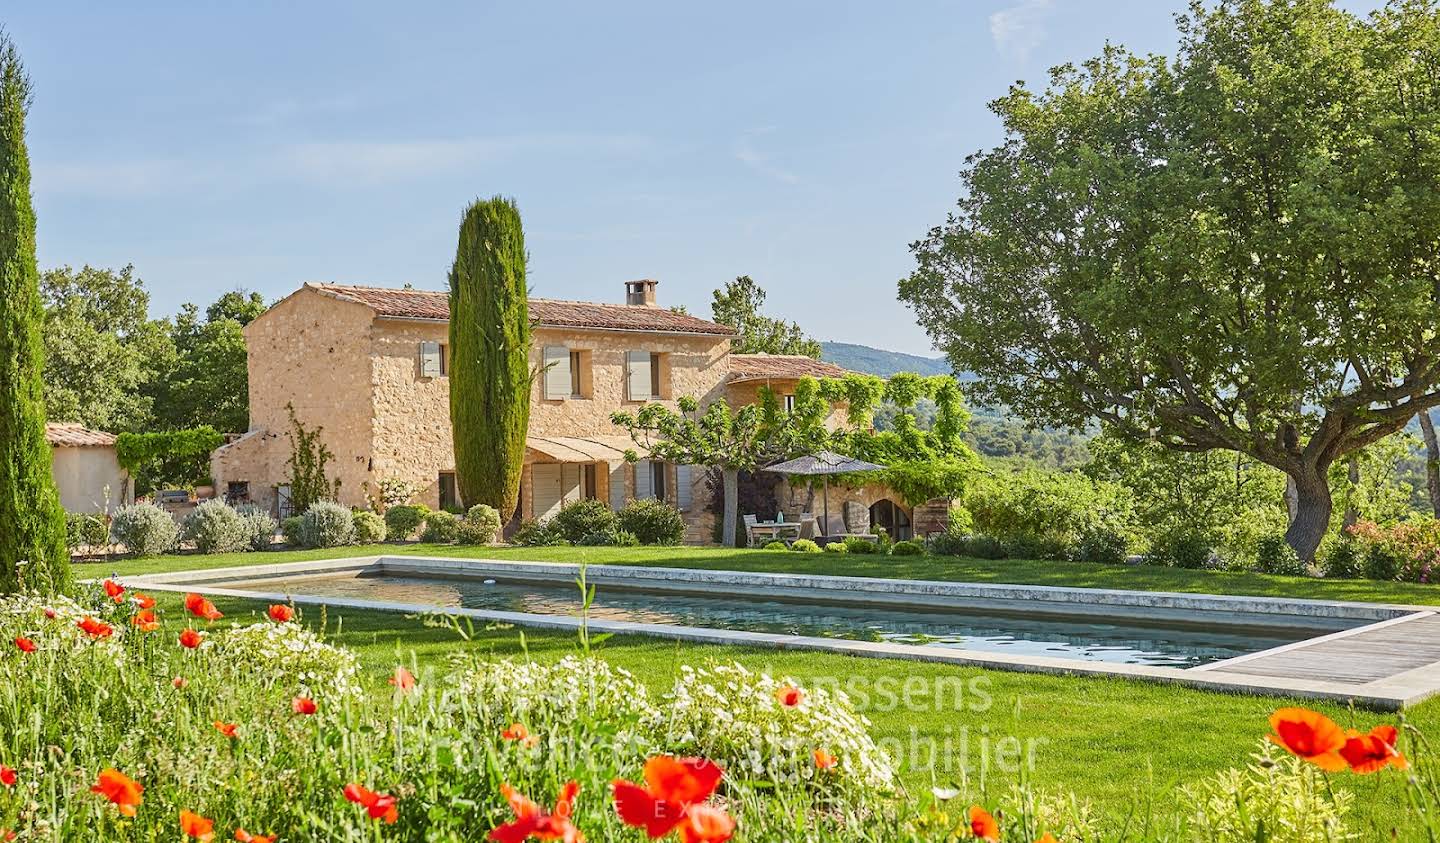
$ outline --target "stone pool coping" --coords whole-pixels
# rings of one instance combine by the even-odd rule
[[[1399,605],[1027,585],[1010,585],[589,564],[586,577],[594,584],[623,583],[714,594],[718,587],[730,593],[813,598],[886,605],[960,608],[998,601],[1015,601],[1035,610],[1164,621],[1214,612],[1231,624],[1310,625],[1331,629],[1337,621],[1355,621],[1358,626],[1263,652],[1272,654],[1318,641],[1347,637],[1433,615],[1432,608]],[[594,619],[588,627],[597,632],[644,635],[698,643],[832,652],[857,656],[925,661],[1023,672],[1114,677],[1167,683],[1223,692],[1329,699],[1387,711],[1405,708],[1440,693],[1440,663],[1362,684],[1225,672],[1225,661],[1196,668],[1156,667],[890,643]],[[533,580],[574,580],[581,567],[576,564],[400,555],[396,554],[120,577],[126,586],[183,593],[203,584],[207,594],[332,607],[459,616],[545,629],[577,630],[582,622],[576,617],[344,598],[301,596],[278,592],[226,587],[222,583],[369,571],[448,576],[497,576]]]

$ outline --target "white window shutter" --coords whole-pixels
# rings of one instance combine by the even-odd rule
[[[568,349],[562,346],[546,346],[543,351],[545,368],[544,381],[544,397],[551,400],[569,398],[571,393],[570,355]]]
[[[651,397],[651,356],[649,352],[641,351],[631,351],[626,354],[627,368],[627,399],[633,401],[648,401]]]
[[[626,479],[628,464],[624,461],[610,464],[609,485],[610,506],[617,511],[625,506],[627,497],[626,488]]]
[[[639,499],[654,498],[652,461],[643,460],[635,463],[635,497]]]
[[[437,342],[420,342],[419,347],[420,377],[433,378],[441,376],[441,345]]]
[[[693,466],[686,464],[681,464],[676,466],[676,496],[677,508],[682,511],[689,511],[692,506],[692,494]]]
[[[561,464],[537,464],[532,465],[533,506],[533,515],[538,521],[553,517],[559,510],[563,502],[564,490]]]

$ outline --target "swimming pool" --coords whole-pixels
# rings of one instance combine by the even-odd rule
[[[592,619],[881,642],[1114,663],[1172,667],[1193,667],[1300,641],[1315,634],[1313,629],[1278,627],[1231,627],[1207,623],[1146,623],[1133,619],[1027,612],[1024,606],[978,608],[858,605],[829,600],[768,599],[751,594],[724,595],[671,591],[608,582],[598,584],[590,613]],[[316,598],[339,598],[451,608],[479,609],[553,616],[579,616],[582,606],[577,586],[558,581],[358,571],[314,576],[291,576],[226,583],[229,588]]]

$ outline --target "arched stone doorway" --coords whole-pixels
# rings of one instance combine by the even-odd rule
[[[881,499],[869,507],[871,530],[883,527],[891,538],[898,541],[911,539],[913,535],[911,519],[907,510],[890,499]]]

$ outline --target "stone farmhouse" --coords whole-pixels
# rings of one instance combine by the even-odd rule
[[[340,480],[339,502],[360,507],[373,501],[382,480],[401,479],[421,490],[414,499],[433,508],[457,506],[448,382],[448,295],[442,292],[308,282],[245,327],[248,357],[250,430],[213,453],[210,468],[218,491],[233,502],[247,501],[288,516],[287,462],[291,453],[289,407],[307,428],[322,427],[321,439],[333,453],[330,474]],[[573,499],[597,498],[618,509],[632,498],[661,497],[685,513],[688,541],[709,543],[715,536],[712,482],[703,468],[652,461],[609,418],[614,411],[691,396],[703,405],[722,400],[736,406],[755,402],[763,384],[788,397],[801,377],[844,375],[840,367],[805,357],[731,354],[732,328],[658,306],[656,280],[626,281],[624,305],[532,298],[528,307],[535,322],[531,363],[544,369],[534,386],[518,519],[545,518]],[[831,513],[844,513],[851,530],[862,531],[877,523],[902,536],[909,533],[911,511],[883,487],[830,490]],[[788,487],[781,505],[794,513],[820,510],[819,492]],[[627,448],[639,452],[642,460],[632,465],[623,458]]]

